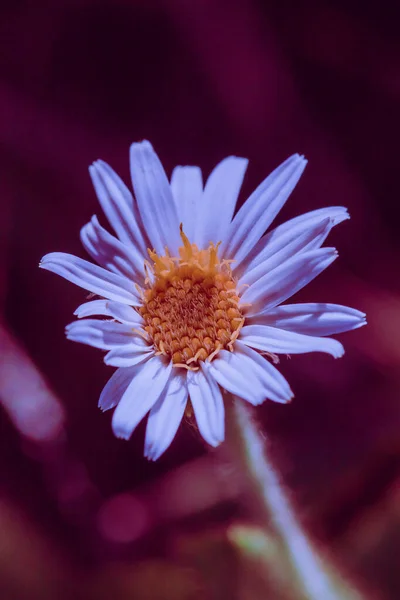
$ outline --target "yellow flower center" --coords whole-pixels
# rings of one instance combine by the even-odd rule
[[[183,244],[179,249],[179,257],[170,257],[167,248],[165,256],[159,256],[153,251],[148,251],[153,264],[146,265],[153,274],[145,280],[149,287],[142,292],[143,304],[139,311],[145,322],[144,329],[154,345],[157,353],[169,357],[175,366],[195,370],[199,368],[199,361],[212,360],[221,349],[233,350],[233,345],[244,322],[244,318],[239,306],[239,298],[230,267],[230,261],[217,259],[218,245],[211,243],[207,249],[199,250],[196,244],[191,244],[180,225],[180,233]]]

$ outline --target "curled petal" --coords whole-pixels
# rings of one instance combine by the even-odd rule
[[[256,406],[268,399],[282,403],[289,402],[293,394],[287,382],[278,370],[269,362],[255,351],[237,340],[234,353],[224,350],[220,351],[216,359],[211,362],[209,368],[210,373],[221,387]]]
[[[240,264],[233,263],[232,267],[237,277],[241,277],[246,272],[248,272],[278,253],[291,239],[301,238],[305,234],[326,220],[330,225],[326,233],[325,238],[333,227],[350,218],[346,208],[339,206],[334,206],[315,210],[301,215],[283,223],[262,237]],[[312,242],[311,239],[306,249],[311,250],[322,245],[324,238],[320,236]]]
[[[132,244],[125,244],[121,242],[104,229],[99,223],[97,217],[93,216],[90,222],[83,227],[80,234],[82,243],[89,255],[101,266],[113,272],[134,280],[138,282],[142,282],[144,278],[144,257],[142,253],[137,251]]]
[[[298,333],[309,335],[324,336],[336,334],[359,328],[366,324],[366,317],[365,313],[350,307],[334,304],[324,303],[285,304],[274,308],[262,315],[249,319],[248,322],[263,325],[270,325]]]
[[[226,239],[221,246],[221,255],[236,261],[236,266],[241,263],[262,236],[284,204],[300,178],[307,163],[303,156],[295,154],[283,163],[268,176],[251,195],[235,216],[228,230]]]
[[[145,446],[145,456],[150,460],[156,461],[165,451],[170,445],[182,420],[187,402],[188,393],[185,373],[174,371],[165,389],[150,412],[146,429]]]
[[[82,288],[106,298],[134,306],[140,305],[140,297],[138,291],[133,282],[122,276],[109,271],[82,259],[69,254],[56,252],[44,255],[39,266],[44,269],[55,273],[61,276]]]
[[[331,224],[328,218],[308,229],[298,236],[294,235],[289,232],[280,236],[280,244],[275,244],[275,252],[273,249],[271,254],[253,268],[247,269],[239,283],[242,284],[251,285],[281,265],[286,261],[294,257],[301,252],[309,251],[315,248],[319,248],[327,236],[331,228]]]
[[[115,231],[119,239],[124,243],[131,246],[139,252],[142,256],[146,256],[148,243],[137,206],[130,191],[121,179],[107,163],[99,159],[88,169],[98,198],[104,212],[111,226]]]
[[[147,345],[143,338],[133,332],[132,327],[127,324],[118,323],[114,321],[106,321],[95,319],[83,319],[85,320],[75,321],[66,327],[66,335],[68,339],[102,349],[108,350],[128,344],[138,346],[142,348]]]
[[[75,310],[74,315],[78,317],[78,318],[82,318],[96,315],[105,316],[112,316],[110,311],[107,306],[108,302],[107,300],[92,300],[94,301],[89,301],[82,304]]]
[[[116,436],[121,438],[128,439],[138,424],[152,407],[154,406],[164,389],[171,374],[172,364],[166,362],[158,356],[154,356],[147,361],[141,364],[142,366],[128,386],[116,408],[113,416],[112,423],[113,430]]]
[[[154,355],[154,348],[145,343],[142,338],[138,337],[137,338],[134,343],[125,344],[114,348],[109,351],[104,358],[105,364],[116,367],[130,367],[138,364],[148,359]]]
[[[187,376],[188,386],[188,390],[199,430],[203,438],[211,445],[215,447],[224,440],[224,406],[221,391],[217,383],[203,365],[200,371],[189,371]]]
[[[241,298],[242,303],[251,303],[250,308],[246,311],[248,316],[253,316],[266,313],[272,308],[283,302],[305,286],[330,265],[337,257],[337,251],[333,248],[321,248],[313,251],[301,253],[270,272],[266,274],[248,288],[243,294]]]
[[[271,353],[282,354],[296,354],[312,352],[326,352],[336,358],[343,356],[344,349],[341,343],[331,338],[319,337],[296,333],[264,325],[258,325],[254,324],[242,328],[240,334],[240,338],[243,343],[253,348]]]
[[[114,408],[118,403],[132,380],[142,367],[144,365],[139,365],[135,367],[117,369],[111,377],[103,389],[100,396],[98,405],[101,410],[105,411]]]

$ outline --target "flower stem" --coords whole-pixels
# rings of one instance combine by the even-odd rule
[[[231,423],[228,422],[228,437],[235,446],[232,450],[248,476],[253,489],[270,527],[282,545],[291,567],[290,570],[297,580],[297,588],[300,596],[312,600],[336,600],[341,599],[354,600],[361,597],[357,593],[353,593],[343,581],[336,576],[332,576],[302,530],[289,503],[276,472],[269,459],[264,438],[257,428],[251,413],[253,409],[239,398],[234,398]]]

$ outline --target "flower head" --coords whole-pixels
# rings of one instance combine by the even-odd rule
[[[290,157],[263,181],[234,216],[235,207],[248,160],[235,157],[226,158],[213,170],[204,187],[199,167],[175,167],[170,182],[150,143],[145,141],[131,145],[131,171],[134,196],[114,171],[104,161],[97,161],[89,169],[102,208],[117,238],[100,225],[96,215],[81,231],[82,244],[97,265],[74,256],[58,252],[45,255],[39,266],[56,273],[100,297],[80,305],[75,312],[78,319],[66,328],[67,338],[105,350],[105,363],[118,368],[101,393],[99,407],[105,410],[115,407],[112,424],[116,436],[128,439],[139,422],[149,411],[144,454],[150,459],[156,459],[170,446],[190,400],[200,433],[209,444],[216,447],[224,438],[224,412],[223,389],[257,406],[266,399],[286,403],[294,396],[288,383],[274,365],[278,355],[321,351],[339,358],[344,352],[341,343],[327,336],[363,326],[366,315],[352,308],[326,303],[282,304],[332,263],[338,254],[334,248],[321,247],[333,226],[350,217],[344,207],[328,207],[301,215],[264,234],[298,182],[307,161],[297,154]]]

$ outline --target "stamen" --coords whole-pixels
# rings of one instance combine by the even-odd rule
[[[145,302],[145,298],[144,293],[141,287],[137,284],[135,284],[135,286],[139,294],[142,301],[143,302]]]
[[[240,331],[244,324],[245,320],[243,317],[240,321],[238,328],[232,333],[231,338],[227,345],[228,348],[232,353],[233,349],[233,345],[234,343],[237,339],[240,333]],[[236,321],[239,319],[233,319]]]
[[[132,332],[136,333],[142,337],[143,338],[148,342],[150,337],[148,333],[148,332],[144,331],[146,330],[134,328],[133,327]]]
[[[280,361],[279,356],[273,353],[266,351],[260,351],[261,356],[265,356],[271,359],[271,360],[274,364],[278,364]]]
[[[197,371],[201,368],[199,367],[193,367],[187,364],[183,363],[173,363],[173,367],[177,368],[181,367],[191,371]]]
[[[213,359],[223,348],[222,344],[218,343],[217,346],[217,348],[211,353],[207,359],[208,362],[211,362]]]
[[[238,303],[239,308],[241,309],[250,307],[253,305],[250,303]]]
[[[212,271],[216,268],[218,261],[217,255],[219,246],[221,245],[221,242],[217,242],[219,243],[214,247],[210,242],[210,250],[209,265],[209,269]]]
[[[172,257],[166,248],[165,255],[160,256],[153,250],[148,251],[152,263],[149,267],[149,271],[145,268],[147,275],[151,270],[151,276],[146,279],[146,288],[141,293],[143,305],[138,311],[143,316],[145,335],[153,342],[157,355],[169,356],[174,366],[194,371],[199,370],[199,363],[206,360],[211,362],[223,348],[232,350],[245,319],[239,305],[240,300],[230,266],[232,261],[217,258],[220,244],[210,243],[207,249],[199,249],[196,244],[191,244],[180,224],[180,234],[183,244],[179,249],[179,257]]]
[[[145,281],[145,285],[149,285],[152,281],[152,279],[154,275],[154,270],[152,266],[149,262],[150,261],[145,260],[144,263],[144,268],[146,276]],[[140,287],[140,292],[142,296],[143,292]]]
[[[164,270],[165,266],[162,260],[157,254],[156,252],[151,250],[148,247],[147,251],[154,264],[155,269]]]
[[[237,287],[237,291],[242,291],[242,289],[249,288],[250,286],[250,284],[242,283]]]
[[[144,266],[146,273],[150,271],[152,273],[150,274],[154,274],[154,269],[152,264],[147,260],[144,261]]]
[[[180,227],[180,235],[182,240],[189,259],[192,257],[192,247],[186,235],[184,234],[183,229],[183,225],[181,222]]]

